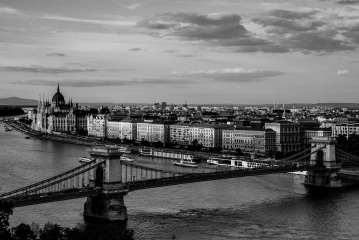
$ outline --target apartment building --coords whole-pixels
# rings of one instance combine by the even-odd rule
[[[309,147],[310,147],[312,138],[325,136],[323,137],[328,137],[332,136],[332,133],[331,128],[316,128],[302,127],[300,130],[300,135],[301,149],[305,149]]]
[[[191,142],[196,139],[198,143],[208,148],[222,147],[222,131],[228,129],[233,129],[233,126],[224,125],[204,124],[193,124],[195,125],[190,125],[189,130],[190,140]]]
[[[298,151],[301,149],[300,136],[300,125],[298,124],[287,121],[278,121],[271,123],[265,123],[264,127],[266,128],[264,129],[271,129],[276,132],[276,150],[278,151],[285,152],[283,153]]]
[[[346,123],[342,122],[344,123],[338,123],[332,124],[331,129],[332,127],[332,137],[338,137],[338,135],[343,135],[347,137],[348,139],[349,135],[356,133],[354,134],[359,134],[359,125],[358,121],[357,123]]]
[[[137,140],[139,141],[146,140],[150,142],[156,142],[161,141],[159,142],[165,143],[169,142],[170,123],[162,122],[154,122],[151,120],[145,120],[144,122],[138,123],[137,124]]]
[[[122,139],[135,140],[137,137],[137,127],[138,121],[134,120],[122,120],[119,124],[119,138]]]
[[[255,152],[259,154],[263,155],[267,152],[272,151],[276,151],[276,132],[271,129],[253,128],[245,128],[243,129],[227,130],[223,130],[222,137],[223,137],[222,144],[222,148],[231,150],[240,149],[244,152]]]
[[[88,134],[89,136],[93,136],[103,138],[107,137],[107,124],[108,118],[106,114],[101,114],[93,115],[95,114],[90,114],[87,118],[87,126]]]
[[[170,142],[173,143],[183,145],[188,145],[192,144],[192,137],[190,133],[190,125],[186,124],[173,124],[175,125],[170,125]]]

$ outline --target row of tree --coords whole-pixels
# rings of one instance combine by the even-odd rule
[[[24,114],[24,110],[23,112],[22,108],[18,107],[6,106],[0,106],[0,116],[13,116],[20,115]]]
[[[348,139],[345,135],[338,135],[337,140],[338,144],[337,147],[342,150],[346,152],[350,153],[354,155],[359,156],[359,135],[355,133],[348,135]]]
[[[0,239],[3,240],[134,240],[133,231],[124,227],[122,228],[115,224],[104,223],[100,224],[87,224],[79,225],[73,228],[63,227],[57,224],[47,223],[41,228],[38,224],[34,223],[30,225],[22,223],[15,227],[10,228],[9,219],[13,212],[13,206],[11,203],[4,201],[0,201]]]

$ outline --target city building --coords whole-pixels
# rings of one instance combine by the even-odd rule
[[[160,142],[165,143],[169,142],[170,123],[162,122],[153,122],[153,120],[144,120],[144,122],[141,122],[137,123],[137,140],[139,141],[143,141],[145,140],[151,142]]]
[[[71,99],[66,103],[63,95],[61,94],[59,85],[58,84],[57,91],[52,98],[51,102],[42,98],[38,103],[38,108],[35,110],[31,110],[28,112],[28,116],[32,121],[31,128],[38,131],[50,133],[57,132],[85,132],[87,129],[87,124],[86,117],[87,113],[83,111],[78,109],[78,104],[73,104]]]
[[[276,151],[276,132],[271,129],[253,128],[245,128],[243,129],[227,130],[223,130],[222,137],[223,137],[222,144],[222,148],[225,149],[232,150],[241,149],[242,152],[255,152],[261,155],[264,155],[270,151]]]
[[[120,129],[120,133],[119,138],[121,139],[136,140],[137,136],[137,126],[138,120],[122,120],[119,124]]]
[[[87,118],[88,135],[100,138],[106,138],[107,136],[107,126],[108,116],[105,114],[90,114]]]
[[[264,129],[271,129],[276,132],[276,151],[285,152],[283,153],[299,151],[301,149],[300,136],[300,125],[295,123],[294,123],[287,121],[281,120],[275,122],[269,123],[265,123],[264,127],[266,128]]]
[[[301,149],[305,149],[311,146],[311,142],[312,138],[317,137],[331,137],[332,135],[332,133],[331,128],[318,128],[301,127],[300,132]]]
[[[190,125],[189,132],[190,138],[190,142],[197,140],[199,145],[200,143],[203,147],[210,148],[222,147],[222,131],[226,129],[233,129],[233,126],[227,125],[204,124],[192,124],[194,125]]]
[[[184,145],[189,145],[191,144],[192,136],[191,136],[189,128],[190,128],[190,125],[186,124],[173,124],[175,125],[170,125],[170,142],[175,144]]]
[[[342,123],[338,123],[332,124],[331,129],[332,127],[332,137],[338,137],[338,135],[343,135],[347,137],[347,138],[352,134],[359,134],[359,122],[350,122],[352,123],[345,122],[347,123],[343,122]]]

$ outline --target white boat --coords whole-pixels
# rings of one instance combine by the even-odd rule
[[[89,162],[93,161],[93,160],[89,158],[84,156],[85,157],[80,157],[79,160],[79,162],[89,163]]]
[[[199,166],[196,164],[197,163],[190,160],[181,159],[181,160],[173,162],[174,164],[174,165],[186,167],[190,167],[195,168]]]
[[[125,161],[132,162],[135,160],[129,156],[125,154],[121,156],[120,159],[120,160]]]
[[[118,151],[122,153],[130,154],[131,152],[131,150],[129,148],[125,147],[120,147]]]
[[[208,159],[207,162],[209,164],[223,166],[231,166],[231,159],[221,158],[212,157]]]

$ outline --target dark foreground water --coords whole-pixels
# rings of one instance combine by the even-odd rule
[[[305,189],[302,184],[302,176],[297,176],[282,174],[273,175],[223,180],[174,186],[134,192],[125,197],[125,201],[129,215],[129,227],[134,229],[136,239],[172,239],[172,234],[176,234],[176,239],[206,239],[210,240],[233,239],[359,239],[359,188],[330,193],[310,192]],[[5,132],[2,124],[0,124],[0,187],[3,192],[36,182],[79,165],[78,158],[87,155],[87,147],[51,142],[35,139],[24,139],[24,135],[15,131]],[[48,204],[37,205],[15,209],[11,222],[13,226],[23,222],[27,223],[36,222],[42,225],[49,221],[66,226],[73,226],[83,222],[82,213],[85,199],[79,199]],[[138,163],[164,169],[173,169],[187,171],[191,170],[174,167],[171,161],[160,159],[152,159],[134,156]],[[197,171],[209,171],[208,166],[204,162]]]

